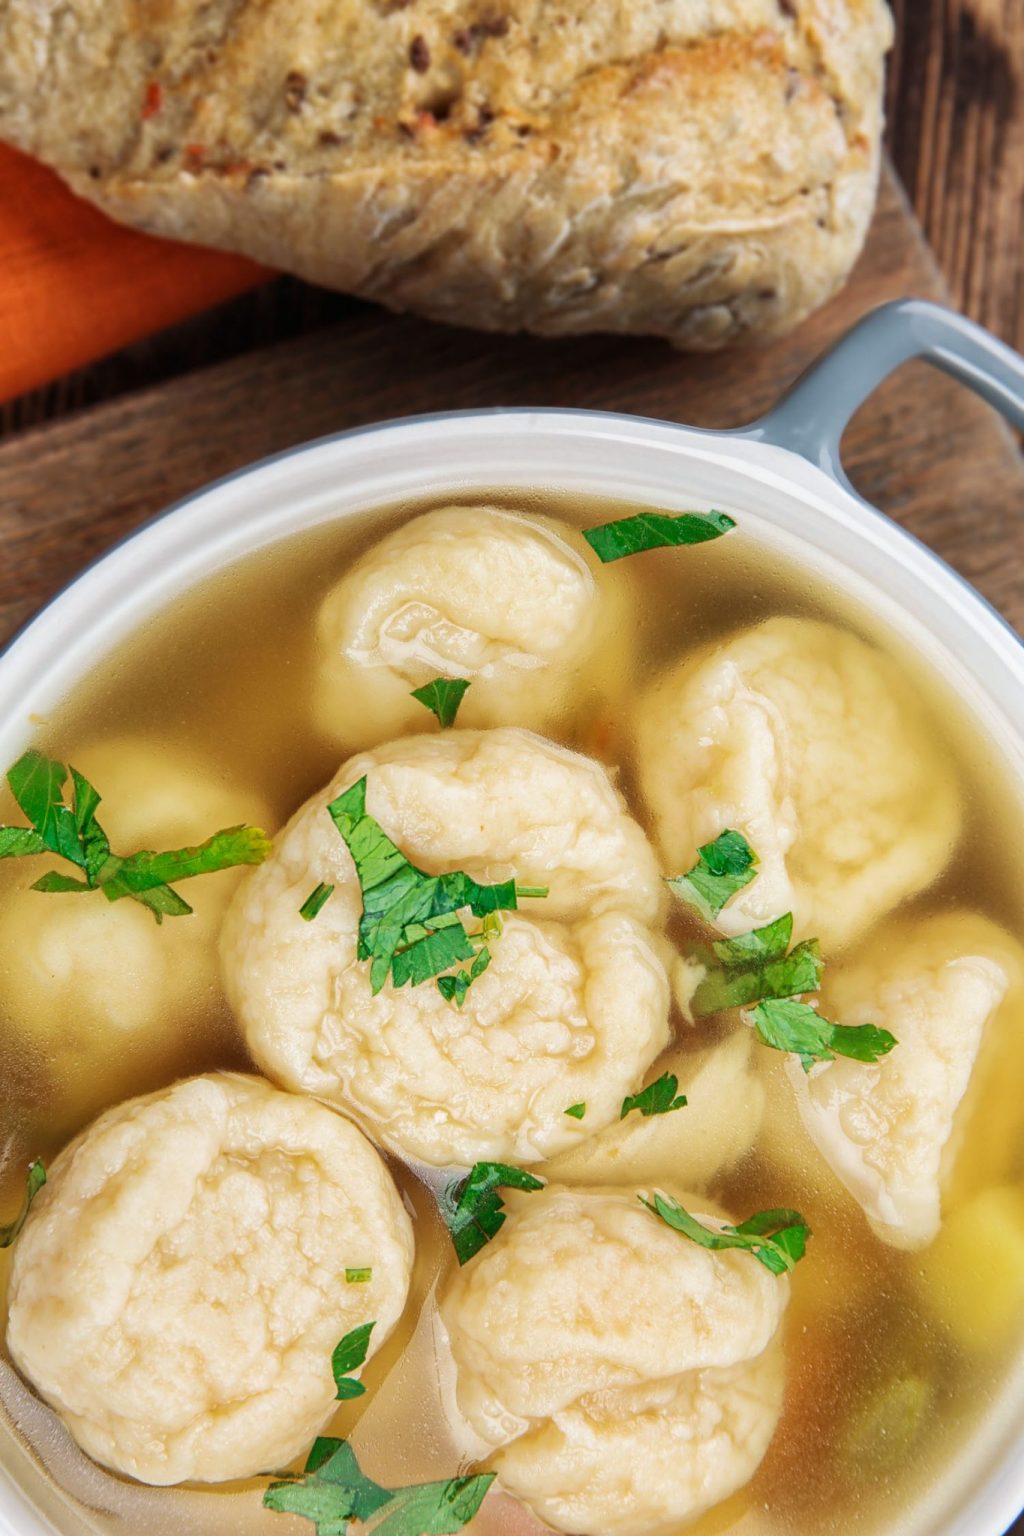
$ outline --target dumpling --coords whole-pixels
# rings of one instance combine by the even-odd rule
[[[655,681],[639,704],[635,725],[635,747],[642,789],[652,809],[662,850],[673,873],[692,867],[700,847],[730,827],[744,834],[760,859],[758,877],[725,906],[718,925],[731,935],[793,911],[797,938],[817,936],[827,953],[851,942],[885,913],[935,880],[952,853],[960,828],[959,792],[953,769],[939,751],[920,700],[889,658],[848,631],[807,619],[778,616],[686,660]]]
[[[529,1506],[548,1525],[559,1531],[597,1536],[641,1536],[662,1530],[673,1532],[721,1502],[751,1479],[763,1459],[781,1414],[785,1376],[781,1344],[774,1340],[759,1357],[726,1367],[711,1367],[637,1387],[594,1392],[500,1450],[493,1462],[504,1488]]]
[[[151,913],[129,898],[110,905],[100,895],[40,894],[27,888],[43,869],[56,865],[44,856],[28,869],[10,866],[0,904],[0,968],[5,1022],[46,1065],[48,1114],[71,1130],[130,1089],[151,1086],[206,1059],[230,1030],[218,982],[217,939],[221,918],[241,875],[232,869],[190,880],[181,886],[194,914],[156,924]],[[226,827],[246,822],[267,828],[268,808],[259,796],[217,778],[212,767],[185,753],[134,737],[109,740],[73,753],[73,762],[103,795],[99,817],[116,851],[189,846]]]
[[[621,690],[629,669],[628,574],[602,567],[579,532],[551,518],[516,513],[489,506],[449,506],[423,514],[382,538],[343,576],[324,601],[318,619],[317,717],[324,733],[350,749],[370,747],[408,730],[423,730],[428,716],[410,692],[439,676],[471,681],[458,715],[458,726],[483,727],[507,724],[542,729],[567,712],[576,713],[604,689]]]
[[[738,1029],[723,1041],[700,1050],[678,1051],[658,1062],[651,1073],[672,1072],[688,1102],[685,1108],[644,1118],[636,1110],[544,1165],[538,1172],[559,1184],[615,1184],[676,1183],[694,1190],[704,1190],[719,1175],[734,1167],[755,1143],[762,1119],[766,1091],[752,1059],[756,1046],[750,1030]]]
[[[509,1218],[496,1237],[455,1275],[441,1301],[441,1313],[456,1364],[456,1404],[480,1439],[498,1448],[489,1460],[504,1485],[556,1529],[598,1536],[611,1532],[634,1536],[685,1520],[725,1498],[749,1479],[763,1456],[782,1409],[783,1369],[777,1339],[790,1287],[746,1253],[708,1251],[676,1233],[641,1204],[633,1190],[548,1188],[535,1194],[508,1196]]]
[[[276,1081],[354,1111],[395,1151],[433,1165],[469,1165],[481,1159],[534,1162],[579,1141],[617,1117],[623,1096],[640,1086],[645,1070],[668,1042],[669,987],[652,927],[663,909],[663,886],[649,845],[600,765],[516,728],[409,738],[349,760],[329,787],[311,798],[287,826],[272,855],[242,886],[224,924],[222,951],[227,990],[255,1058]],[[515,876],[522,885],[549,887],[549,895],[504,918],[488,969],[472,984],[461,1009],[443,998],[434,983],[370,993],[368,963],[355,957],[362,898],[351,857],[326,809],[328,801],[366,774],[368,811],[414,864],[430,873],[461,869],[485,883]],[[334,894],[313,923],[300,919],[299,906],[318,881],[334,885]],[[587,1106],[583,1122],[564,1112],[581,1101]]]
[[[414,1258],[411,1222],[381,1158],[352,1124],[314,1100],[288,1095],[253,1077],[214,1073],[110,1109],[58,1157],[14,1250],[9,1290],[8,1347],[18,1368],[56,1410],[85,1452],[104,1465],[153,1485],[234,1480],[285,1465],[314,1439],[336,1404],[331,1352],[348,1330],[372,1320],[371,1354],[383,1343],[403,1312]],[[346,1284],[345,1268],[371,1268],[369,1282]]]
[[[956,1118],[982,1044],[983,1033],[1012,985],[1020,986],[1021,953],[1006,934],[985,919],[960,911],[888,925],[844,964],[827,969],[820,1000],[823,1013],[838,1024],[877,1023],[894,1033],[898,1046],[873,1065],[837,1057],[805,1074],[795,1057],[786,1057],[785,1067],[804,1126],[832,1170],[862,1206],[874,1231],[884,1242],[910,1250],[927,1246],[939,1230],[942,1185],[952,1159]]]

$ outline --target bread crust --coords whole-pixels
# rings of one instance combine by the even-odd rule
[[[695,351],[781,335],[837,290],[859,253],[872,211],[878,174],[883,68],[892,25],[884,0],[456,0],[345,0],[320,8],[294,0],[0,0],[0,135],[52,164],[74,188],[123,222],[169,236],[236,250],[316,282],[433,318],[488,329],[557,335],[594,331],[656,334]]]

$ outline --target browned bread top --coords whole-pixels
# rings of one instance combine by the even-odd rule
[[[651,331],[702,348],[786,329],[838,287],[859,249],[873,201],[880,129],[882,68],[891,22],[880,0],[308,0],[0,0],[0,134],[54,164],[75,187],[127,222],[233,249],[400,307],[494,329]]]

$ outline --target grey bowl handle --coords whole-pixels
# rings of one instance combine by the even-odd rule
[[[840,458],[840,441],[851,416],[872,391],[896,368],[912,358],[922,358],[967,385],[997,408],[1019,430],[1024,431],[1024,358],[978,325],[951,310],[924,300],[908,299],[885,304],[864,317],[797,381],[776,407],[747,430],[748,434],[800,453],[846,485]]]

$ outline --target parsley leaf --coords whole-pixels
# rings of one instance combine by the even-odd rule
[[[685,1095],[677,1096],[678,1080],[674,1074],[666,1072],[659,1078],[635,1095],[628,1096],[623,1100],[620,1113],[620,1120],[625,1118],[631,1111],[636,1110],[646,1117],[668,1113],[686,1106],[687,1100]]]
[[[319,882],[302,904],[299,910],[299,914],[306,922],[312,922],[319,914],[333,893],[335,885]]]
[[[482,920],[499,911],[516,910],[520,896],[542,894],[537,888],[519,889],[513,879],[483,886],[462,870],[431,876],[410,863],[366,809],[367,779],[363,777],[329,804],[328,811],[353,858],[363,897],[357,949],[358,958],[371,961],[370,988],[376,995],[390,976],[393,986],[415,985],[439,975],[461,960],[473,958],[477,951],[458,913],[465,907]],[[470,972],[464,984],[453,978],[452,997],[463,996],[473,976]]]
[[[464,695],[470,686],[469,680],[438,677],[420,688],[411,691],[411,696],[423,705],[435,715],[442,729],[448,728],[453,725]]]
[[[730,939],[712,942],[711,949],[721,965],[705,974],[691,999],[692,1012],[702,1015],[751,1004],[766,999],[787,999],[819,990],[823,965],[817,939],[804,940],[787,954],[793,930],[793,915],[789,912],[772,923]]]
[[[272,1482],[264,1495],[263,1506],[271,1510],[299,1515],[315,1524],[317,1536],[347,1536],[352,1520],[367,1526],[374,1536],[453,1536],[474,1517],[495,1475],[490,1473],[449,1479],[389,1490],[364,1475],[348,1442],[328,1437],[316,1439],[300,1477]]]
[[[64,802],[69,769],[31,749],[10,768],[6,779],[19,806],[32,824],[31,828],[0,827],[0,858],[27,856],[49,851],[67,860],[81,872],[81,877],[48,870],[31,889],[50,893],[88,892],[99,888],[110,902],[129,897],[150,909],[159,924],[164,916],[188,915],[193,909],[171,887],[170,882],[245,864],[259,864],[269,855],[271,844],[262,830],[244,825],[222,830],[197,846],[160,853],[145,850],[123,857],[113,854],[107,837],[95,816],[102,799],[96,789],[74,768],[70,768],[72,791],[70,805]]]
[[[775,1049],[797,1054],[806,1073],[817,1061],[830,1061],[839,1055],[871,1064],[888,1053],[899,1043],[889,1031],[870,1023],[856,1026],[838,1026],[822,1017],[812,1005],[790,999],[761,1001],[750,1012],[750,1019],[763,1043]]]
[[[437,984],[442,996],[461,1007],[470,986],[474,980],[486,970],[491,960],[490,950],[485,946],[478,952],[472,965],[468,970],[462,969],[451,975],[438,975]]]
[[[506,1219],[501,1198],[496,1191],[502,1187],[533,1191],[544,1188],[544,1181],[514,1166],[497,1163],[480,1162],[475,1164],[468,1177],[449,1186],[442,1199],[442,1213],[450,1230],[459,1264],[464,1264],[496,1234]]]
[[[674,892],[697,911],[706,922],[713,923],[731,897],[756,878],[757,857],[745,838],[738,831],[726,830],[713,841],[698,848],[698,862],[686,873],[669,879],[667,883]]]
[[[572,1105],[565,1109],[564,1114],[575,1119],[580,1120],[584,1118],[586,1110],[586,1102],[581,1102]]]
[[[347,1400],[363,1395],[367,1389],[362,1383],[352,1378],[349,1373],[357,1369],[365,1362],[369,1345],[370,1336],[376,1324],[371,1321],[352,1330],[344,1336],[335,1348],[332,1355],[332,1369],[337,1389],[337,1400]]]
[[[718,538],[735,527],[735,520],[726,514],[713,510],[709,512],[686,512],[679,514],[642,512],[582,531],[583,535],[602,563],[608,563],[632,554],[656,548],[697,544]]]
[[[46,1182],[46,1173],[42,1161],[36,1159],[29,1165],[26,1178],[26,1189],[21,1206],[14,1220],[6,1226],[0,1226],[0,1250],[10,1247],[22,1229],[28,1216],[31,1206],[36,1195]]]
[[[639,1196],[642,1203],[675,1230],[709,1250],[742,1249],[748,1251],[775,1275],[790,1271],[804,1255],[811,1230],[800,1212],[784,1208],[761,1211],[736,1226],[725,1225],[722,1229],[708,1228],[694,1218],[673,1198],[655,1192],[653,1203]]]

